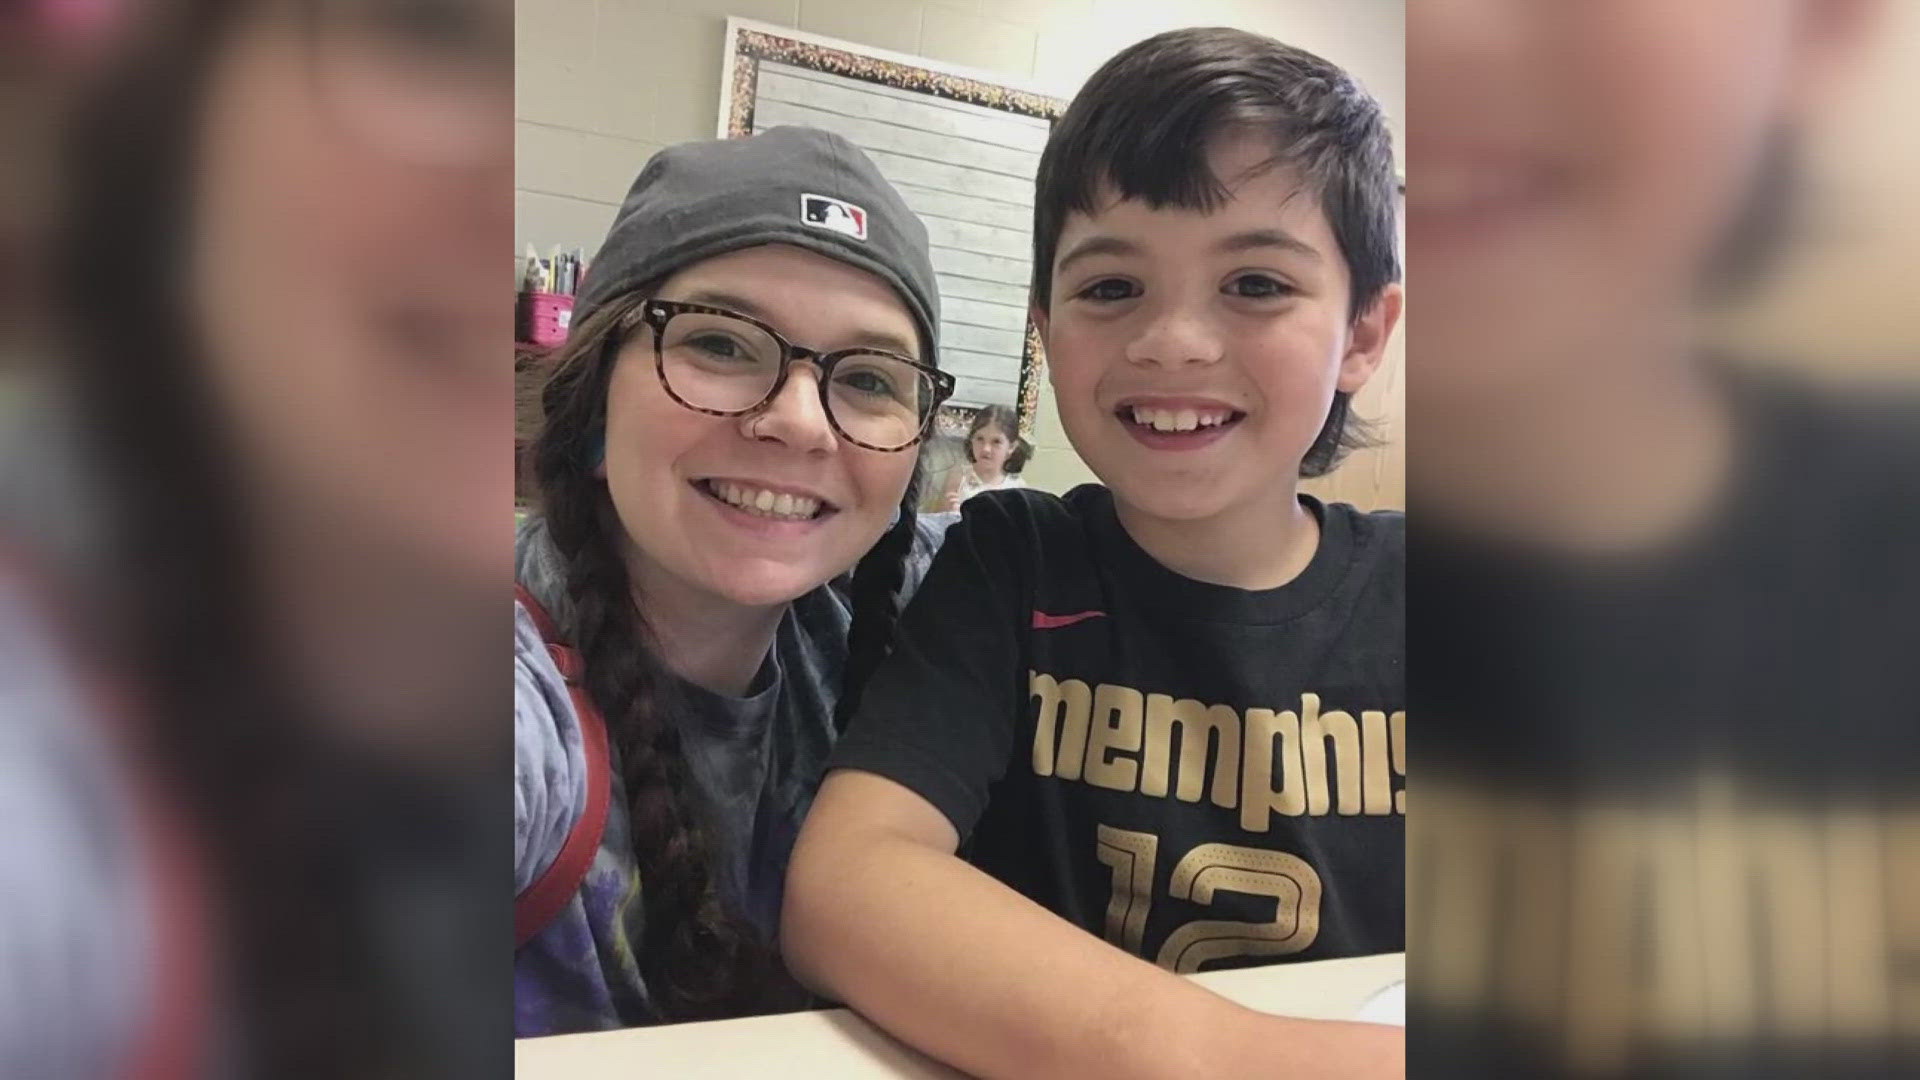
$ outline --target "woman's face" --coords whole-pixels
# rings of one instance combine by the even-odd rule
[[[188,258],[190,297],[205,338],[210,384],[249,486],[249,503],[287,527],[376,549],[437,572],[498,581],[505,570],[501,511],[512,488],[512,462],[504,441],[512,427],[511,310],[501,297],[499,267],[512,242],[510,76],[511,7],[495,0],[456,0],[437,6],[432,21],[407,18],[408,0],[315,0],[317,20],[305,28],[264,16],[242,29],[217,62],[200,126],[194,236]]]
[[[822,407],[816,368],[796,365],[777,398],[762,411],[739,417],[716,417],[684,407],[668,395],[659,378],[652,330],[642,327],[621,348],[608,390],[604,475],[643,583],[664,576],[696,593],[745,606],[769,606],[791,601],[850,569],[891,524],[916,464],[916,448],[882,453],[852,445],[836,435]],[[662,284],[655,297],[717,306],[758,318],[798,345],[822,352],[891,342],[891,350],[917,356],[917,326],[898,294],[878,277],[834,259],[786,245],[766,245],[721,255],[680,271]]]
[[[1012,448],[1007,434],[998,427],[988,426],[973,433],[970,439],[973,461],[980,470],[990,473],[1003,472]]]

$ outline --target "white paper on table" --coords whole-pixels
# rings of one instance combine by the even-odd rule
[[[1397,980],[1372,995],[1353,1016],[1356,1021],[1405,1026],[1405,1007],[1406,997],[1404,980]]]

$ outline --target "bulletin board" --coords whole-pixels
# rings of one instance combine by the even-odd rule
[[[1017,408],[1022,432],[1030,435],[1045,365],[1039,339],[1029,317],[1033,180],[1052,124],[1068,103],[976,72],[735,17],[728,21],[718,135],[737,138],[782,125],[806,125],[836,132],[862,149],[927,226],[941,296],[940,365],[956,377],[956,389],[936,424],[943,435],[960,435],[978,408],[997,404]]]

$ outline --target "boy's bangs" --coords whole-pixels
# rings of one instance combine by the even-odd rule
[[[1210,215],[1232,199],[1231,185],[1278,168],[1302,170],[1296,155],[1285,153],[1272,125],[1245,118],[1226,123],[1210,117],[1190,115],[1199,110],[1187,109],[1156,116],[1142,128],[1125,122],[1112,125],[1114,130],[1098,132],[1077,161],[1064,162],[1063,175],[1073,178],[1065,199],[1068,209],[1090,215],[1101,211],[1104,199],[1136,200],[1155,210],[1174,208]],[[1242,137],[1263,140],[1273,152],[1257,166],[1238,176],[1217,176],[1209,162],[1210,152],[1228,141]],[[1303,191],[1312,183],[1303,176]]]

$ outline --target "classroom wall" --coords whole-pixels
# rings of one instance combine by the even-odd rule
[[[543,253],[555,245],[592,250],[604,234],[629,183],[650,155],[665,144],[714,137],[717,125],[725,18],[734,15],[985,71],[1067,99],[1101,62],[1133,41],[1176,26],[1231,25],[1271,35],[1320,54],[1346,67],[1382,101],[1399,147],[1405,144],[1404,20],[1402,0],[989,0],[518,0],[516,51],[516,254],[530,242]],[[1358,402],[1359,412],[1376,420],[1390,445],[1358,455],[1312,490],[1369,508],[1404,506],[1404,330],[1380,373]],[[1094,478],[1065,441],[1048,390],[1043,390],[1034,432],[1036,451],[1025,477],[1035,486],[1060,491]]]
[[[1727,311],[1717,327],[1719,341],[1743,353],[1791,364],[1843,379],[1920,380],[1920,306],[1913,302],[1913,259],[1920,246],[1920,217],[1913,200],[1914,177],[1920,174],[1920,128],[1904,119],[1920,88],[1920,4],[1902,2],[1881,6],[1876,38],[1840,76],[1831,96],[1815,102],[1815,123],[1804,142],[1790,238],[1773,276],[1747,301]]]

